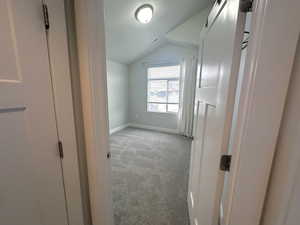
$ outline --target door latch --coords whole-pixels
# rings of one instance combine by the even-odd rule
[[[225,171],[230,171],[231,161],[232,156],[230,155],[223,155],[221,156],[220,165],[220,170]]]
[[[241,0],[240,3],[240,8],[241,12],[246,12],[244,13],[251,12],[252,12],[253,2],[253,0]]]
[[[108,160],[109,159],[111,158],[111,153],[109,151],[106,156]]]
[[[58,149],[59,155],[61,159],[65,157],[64,156],[63,145],[61,141],[58,141]]]

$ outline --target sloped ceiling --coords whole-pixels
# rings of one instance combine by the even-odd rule
[[[210,0],[151,0],[147,1],[135,0],[104,0],[105,12],[105,21],[106,37],[107,55],[109,59],[126,64],[130,63],[161,45],[167,41],[165,37],[167,33],[177,26],[183,23],[201,10],[205,9],[209,4]],[[136,9],[140,6],[146,3],[153,5],[154,9],[154,15],[152,21],[148,24],[141,24],[136,21],[134,15]]]
[[[166,38],[170,41],[178,44],[187,45],[191,45],[198,46],[200,42],[200,32],[203,27],[205,24],[211,7],[207,7],[207,8],[202,10],[198,13],[190,18],[182,24],[178,26],[166,34]]]

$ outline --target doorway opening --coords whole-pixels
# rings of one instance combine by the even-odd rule
[[[191,0],[183,2],[179,1],[170,1],[144,4],[136,1],[126,1],[121,3],[116,0],[104,1],[107,62],[107,78],[111,160],[113,208],[115,225],[136,224],[160,224],[185,225],[189,224],[188,207],[187,201],[190,154],[193,132],[194,99],[198,53],[201,27],[204,25],[211,6],[209,1],[197,1]]]
[[[220,170],[220,162],[224,155],[234,154],[229,150],[231,128],[234,124],[233,117],[234,105],[238,100],[237,84],[244,72],[242,67],[239,76],[241,53],[247,46],[248,39],[243,39],[246,14],[241,15],[237,4],[233,1],[216,1],[213,5],[208,1],[199,1],[171,2],[145,4],[134,1],[127,1],[122,4],[109,0],[104,1],[105,17],[107,84],[110,139],[110,160],[112,184],[113,212],[115,225],[140,224],[193,224],[226,224],[228,201],[230,181],[227,175],[231,165],[226,165],[227,170]]]

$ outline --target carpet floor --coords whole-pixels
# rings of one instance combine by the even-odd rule
[[[113,204],[115,225],[189,225],[187,203],[188,173],[189,169],[190,150],[191,140],[182,136],[132,128],[127,128],[112,135],[110,138],[112,173]]]

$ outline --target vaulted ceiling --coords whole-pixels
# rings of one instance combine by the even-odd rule
[[[151,0],[147,1],[141,0],[105,0],[105,21],[107,54],[108,58],[122,63],[129,64],[153,49],[166,42],[165,35],[176,26],[182,23],[201,10],[205,9],[209,4],[210,0]],[[135,10],[144,3],[150,3],[154,8],[154,13],[152,21],[148,24],[141,24],[137,22],[134,16]]]

